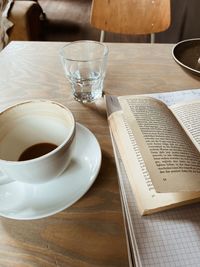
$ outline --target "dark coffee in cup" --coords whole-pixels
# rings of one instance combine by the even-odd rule
[[[50,152],[56,148],[57,148],[57,145],[50,143],[38,143],[40,144],[31,145],[33,146],[26,148],[20,156],[18,160],[19,161],[24,161],[29,160],[40,157]]]

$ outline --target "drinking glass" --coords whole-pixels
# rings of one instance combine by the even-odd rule
[[[102,43],[94,41],[88,41],[84,40],[82,41],[78,41],[72,42],[62,47],[60,53],[61,59],[64,69],[65,74],[71,85],[72,90],[74,98],[78,101],[84,103],[88,102],[92,102],[102,97],[103,90],[103,86],[106,70],[107,61],[108,55],[108,49],[106,45]]]

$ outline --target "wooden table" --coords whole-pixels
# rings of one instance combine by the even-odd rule
[[[103,157],[101,170],[95,182],[89,191],[76,203],[69,208],[48,218],[31,221],[18,221],[0,217],[0,266],[66,266],[75,267],[80,266],[95,267],[124,267],[128,266],[128,260],[125,235],[116,170],[103,101],[98,101],[92,104],[84,105],[77,102],[73,99],[69,85],[66,80],[59,57],[59,50],[65,43],[37,42],[12,42],[0,53],[0,110],[15,102],[32,98],[39,98],[54,99],[69,107],[75,115],[75,119],[90,129],[96,136],[101,146]],[[110,50],[107,74],[105,81],[105,93],[118,95],[159,92],[200,87],[200,82],[199,78],[191,76],[173,61],[171,54],[172,45],[158,44],[121,44],[108,44]]]

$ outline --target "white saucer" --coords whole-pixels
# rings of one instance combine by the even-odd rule
[[[74,203],[84,195],[94,182],[98,174],[101,164],[101,150],[98,142],[93,134],[86,128],[82,125],[77,123],[77,131],[76,133],[77,139],[72,161],[66,171],[59,177],[47,183],[35,185],[32,185],[19,182],[15,182],[0,186],[0,215],[4,217],[21,220],[29,220],[43,218],[54,214],[65,209]]]

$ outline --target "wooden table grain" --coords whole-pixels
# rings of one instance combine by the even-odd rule
[[[79,266],[88,267],[128,267],[128,259],[123,219],[115,164],[106,116],[104,101],[100,100],[92,104],[84,105],[75,101],[72,96],[69,83],[65,79],[59,56],[59,49],[65,44],[61,42],[11,42],[0,54],[0,111],[10,105],[22,100],[43,98],[55,100],[65,105],[71,109],[77,122],[81,123],[90,129],[96,136],[101,146],[103,159],[99,175],[90,190],[77,202],[67,209],[47,218],[29,221],[19,221],[0,217],[0,266],[64,266],[75,267]],[[192,76],[186,72],[173,61],[171,53],[172,45],[160,44],[108,44],[109,50],[109,58],[104,93],[116,95],[148,93],[195,88],[200,88],[200,81],[198,77]]]

